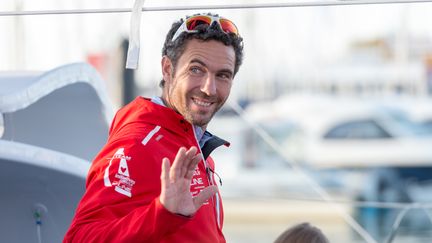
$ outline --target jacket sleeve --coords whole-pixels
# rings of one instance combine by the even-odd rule
[[[173,214],[165,209],[159,200],[160,190],[161,157],[137,141],[119,141],[106,145],[102,150],[93,163],[88,175],[86,191],[77,209],[75,216],[63,242],[159,242],[165,237],[173,233],[192,218]]]

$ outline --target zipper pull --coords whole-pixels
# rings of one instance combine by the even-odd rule
[[[206,168],[207,174],[211,174],[208,172],[211,172],[217,176],[219,180],[220,186],[222,186],[222,182],[221,177],[218,175],[219,174],[214,171],[209,167]]]

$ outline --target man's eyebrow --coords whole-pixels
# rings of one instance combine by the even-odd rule
[[[223,69],[218,72],[220,73],[226,73],[232,76],[233,75],[233,71],[230,69]]]
[[[197,58],[193,59],[189,62],[192,63],[196,63],[194,62],[201,64],[203,66],[207,66],[204,62],[199,59],[195,59]]]

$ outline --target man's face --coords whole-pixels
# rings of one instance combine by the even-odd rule
[[[231,88],[234,75],[235,59],[235,53],[234,48],[213,40],[204,42],[196,39],[188,40],[185,51],[179,59],[174,74],[171,61],[166,56],[162,60],[162,66],[165,83],[162,99],[163,98],[168,106],[172,108],[184,116],[186,120],[195,125],[205,128],[215,113],[222,107],[229,95]]]

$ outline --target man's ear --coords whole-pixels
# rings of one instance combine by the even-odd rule
[[[165,81],[166,82],[170,82],[173,76],[173,68],[171,60],[166,56],[163,56],[161,62],[163,78]]]

